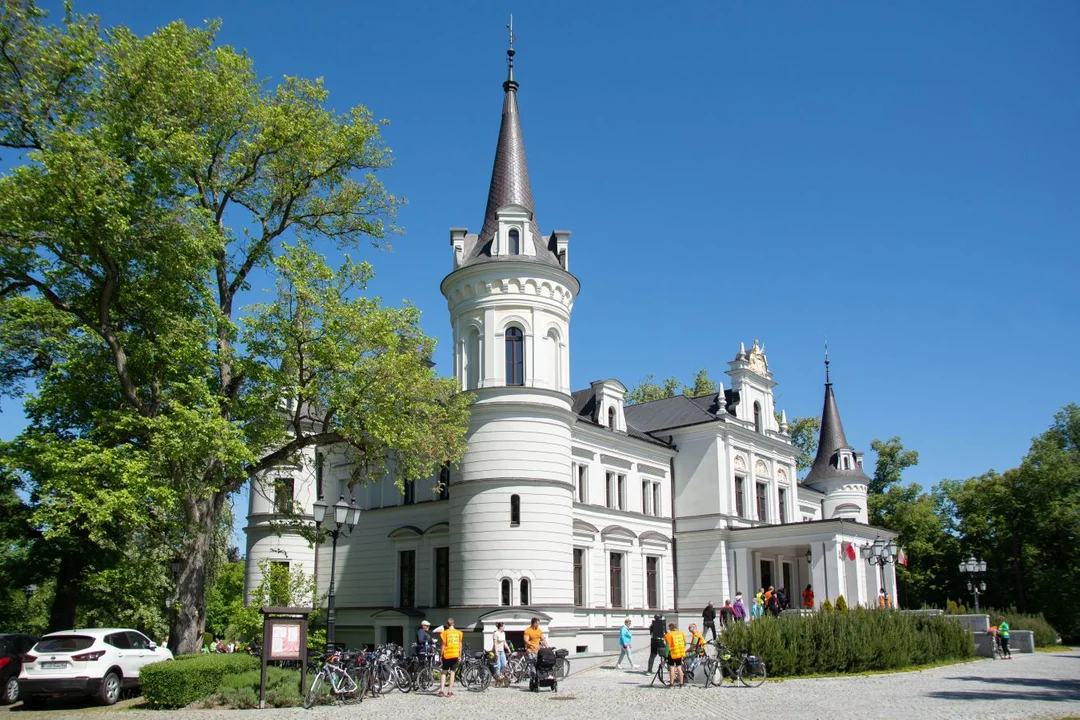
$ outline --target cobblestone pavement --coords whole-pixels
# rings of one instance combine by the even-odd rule
[[[641,718],[754,718],[775,717],[835,720],[972,718],[981,720],[1005,718],[1055,718],[1080,715],[1080,650],[1018,656],[1010,661],[982,660],[923,671],[880,675],[766,682],[761,688],[690,688],[673,690],[650,686],[645,674],[600,667],[577,673],[560,682],[560,692],[529,693],[526,688],[492,689],[482,693],[457,692],[454,698],[439,698],[427,693],[391,694],[348,707],[251,711],[177,711],[153,713],[155,720],[282,720],[290,719],[323,720],[358,717],[435,720],[439,718],[581,718],[591,720]],[[31,720],[36,713],[27,713],[24,720]]]

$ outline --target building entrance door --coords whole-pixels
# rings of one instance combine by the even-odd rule
[[[792,567],[790,563],[784,562],[782,566],[783,587],[789,602],[793,604],[792,598],[795,591],[792,585]]]
[[[773,561],[769,560],[760,560],[760,576],[761,580],[760,587],[767,589],[774,584],[774,574]]]
[[[394,643],[400,647],[404,646],[404,628],[401,626],[390,626],[386,628],[386,643]]]

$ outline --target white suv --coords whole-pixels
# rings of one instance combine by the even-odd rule
[[[160,648],[139,631],[126,629],[82,629],[53,633],[43,636],[24,658],[19,680],[20,694],[28,707],[42,704],[46,697],[61,695],[90,695],[108,706],[117,702],[122,690],[139,687],[139,669],[150,663],[174,659],[172,654],[167,648]]]

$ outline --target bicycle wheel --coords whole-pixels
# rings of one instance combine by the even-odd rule
[[[347,705],[362,702],[363,698],[363,694],[357,678],[354,674],[346,670],[339,680],[339,697],[343,703]]]
[[[565,679],[570,673],[570,669],[571,665],[569,659],[565,658],[557,658],[556,662],[555,671],[556,676],[560,679]]]
[[[325,700],[329,693],[324,672],[320,671],[315,676],[303,700],[302,704],[305,709],[309,709]]]
[[[404,693],[410,692],[413,686],[413,679],[407,670],[400,666],[395,666],[393,669],[393,676],[398,690]]]
[[[711,657],[706,657],[702,662],[700,666],[704,679],[704,687],[708,688],[716,683],[716,678],[718,663],[716,659]]]
[[[414,679],[415,684],[417,689],[425,692],[431,689],[434,684],[434,676],[430,666],[425,666],[419,670]]]
[[[379,687],[379,693],[390,693],[396,686],[393,676],[392,668],[388,665],[384,664],[379,664],[378,669],[376,674],[378,679]]]
[[[462,684],[469,690],[475,692],[481,692],[487,689],[490,684],[490,675],[487,671],[486,667],[476,664],[470,664],[463,672],[461,676]]]
[[[739,679],[744,686],[749,687],[758,687],[766,681],[767,673],[764,665],[760,660],[757,664],[751,665],[744,663],[738,675]]]
[[[669,685],[669,678],[667,670],[666,662],[661,662],[658,667],[653,679],[650,683],[651,687],[657,680],[665,687]]]

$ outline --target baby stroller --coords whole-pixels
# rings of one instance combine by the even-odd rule
[[[553,692],[557,692],[557,680],[555,675],[556,653],[554,649],[541,647],[537,653],[535,662],[533,666],[529,684],[530,691],[539,692],[540,687],[549,687]]]

